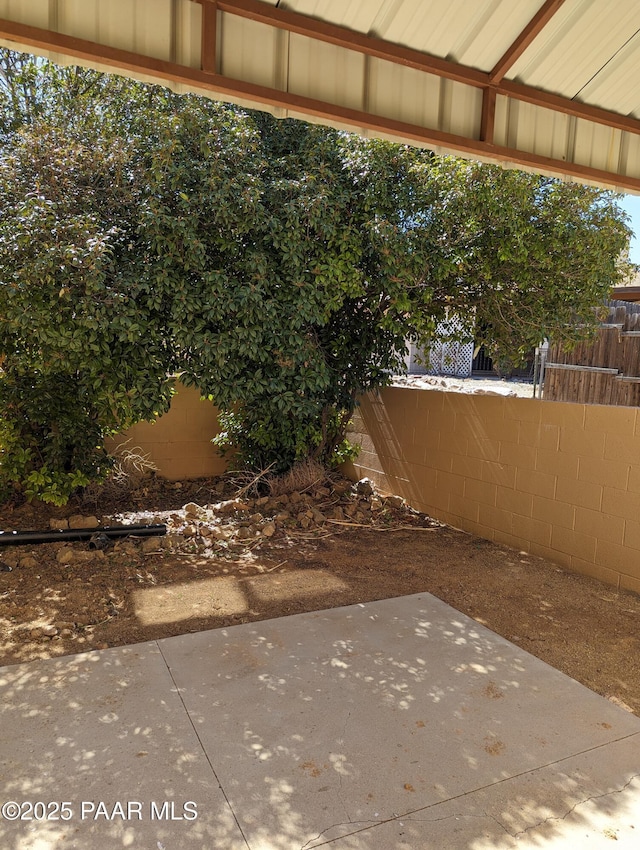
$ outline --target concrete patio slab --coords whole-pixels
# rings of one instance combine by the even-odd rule
[[[246,850],[246,845],[188,717],[159,649],[152,642],[138,645],[0,668],[0,806],[18,802],[20,810],[11,805],[0,818],[0,849],[5,850],[98,850],[120,848],[163,850],[210,850],[214,847]]]
[[[69,801],[73,812],[69,821],[0,821],[0,847],[15,850],[150,848],[154,850],[309,850],[323,845],[341,850],[478,850],[519,848],[638,847],[640,840],[640,721],[427,593],[166,639],[157,642],[0,669],[0,801]],[[139,802],[141,809],[108,818],[87,809],[81,819],[81,802],[98,803]]]
[[[508,798],[506,782],[598,747],[606,759],[606,744],[624,740],[640,774],[640,719],[627,713],[428,594],[422,594],[160,641],[160,645],[205,749],[215,758],[216,770],[251,848],[312,848],[365,827],[492,786],[499,786]],[[621,788],[631,776],[628,767],[611,787]],[[545,779],[541,799],[547,800],[549,791]],[[559,811],[566,812],[566,801],[558,799]]]
[[[640,821],[640,779],[638,775],[638,746],[629,749],[627,740],[610,744],[526,774],[465,794],[443,803],[425,807],[372,826],[362,826],[358,831],[336,840],[331,840],[331,830],[322,836],[323,846],[330,850],[438,850],[452,848],[470,850],[580,850],[584,848],[600,850],[638,850],[637,826]]]

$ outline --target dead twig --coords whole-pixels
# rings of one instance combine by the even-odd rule
[[[258,482],[267,475],[275,464],[273,463],[255,475],[248,484],[238,490],[238,497],[242,497],[249,493],[252,489],[257,492],[255,489]]]
[[[287,563],[289,562],[286,558],[285,560],[279,563],[274,566],[264,570],[264,573],[267,573],[273,571]]]
[[[330,519],[327,519],[326,522],[342,526],[361,528],[382,532],[397,531],[401,531],[405,530],[412,531],[430,531],[432,532],[438,530],[438,527],[409,526],[405,525],[388,527],[383,527],[367,524],[350,522]]]

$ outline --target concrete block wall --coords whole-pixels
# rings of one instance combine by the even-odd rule
[[[550,559],[564,567],[640,593],[640,410],[634,408],[550,402],[536,399],[479,396],[404,388],[390,388],[363,398],[355,417],[351,438],[363,446],[351,472],[357,477],[369,476],[384,491],[402,494],[412,506],[445,522],[491,540]]]
[[[218,411],[210,402],[201,400],[199,390],[178,385],[169,412],[161,417],[154,423],[140,423],[107,443],[107,449],[112,452],[119,443],[127,442],[127,448],[138,447],[157,467],[159,474],[170,480],[217,476],[226,470],[226,464],[210,441],[219,432]]]

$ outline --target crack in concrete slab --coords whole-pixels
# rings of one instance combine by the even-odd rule
[[[593,795],[577,802],[564,814],[545,818],[521,831],[513,832],[497,818],[488,812],[484,812],[480,814],[467,814],[459,812],[437,818],[417,817],[420,812],[436,806],[444,804],[450,801],[444,800],[404,814],[394,814],[390,817],[373,821],[354,821],[350,820],[332,824],[307,841],[299,850],[305,850],[311,845],[331,830],[343,826],[354,825],[360,825],[358,829],[348,833],[325,840],[313,847],[321,847],[339,838],[345,838],[381,825],[401,821],[409,821],[419,823],[435,823],[447,820],[469,818],[493,820],[508,837],[518,839],[528,832],[554,820],[560,821],[565,819],[580,806],[592,801],[620,793],[627,789],[636,778],[640,778],[640,773],[632,775],[620,788],[597,795]],[[460,799],[477,792],[467,792],[456,799]],[[479,791],[484,789],[475,789]]]
[[[316,835],[306,841],[300,848],[300,850],[306,850],[312,843],[317,841],[330,831],[330,830],[344,826],[357,826],[362,824],[359,829],[356,829],[344,835],[336,836],[336,838],[331,838],[314,846],[319,847],[338,839],[347,837],[369,829],[372,827],[397,820],[400,816],[384,819],[386,820],[366,821],[353,821],[351,820],[334,823],[322,830]]]
[[[513,833],[505,829],[512,837],[518,839],[523,835],[551,821],[560,821],[564,820],[572,814],[577,808],[590,802],[621,793],[627,789],[635,779],[640,777],[640,773],[636,773],[620,788],[597,795],[593,795],[577,802],[566,812],[562,815],[556,816],[550,816],[530,826],[523,830]]]

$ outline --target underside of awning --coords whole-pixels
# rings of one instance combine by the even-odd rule
[[[640,6],[635,0],[325,0],[66,0],[0,0],[0,42],[12,48],[47,56],[57,63],[86,65],[271,112],[279,116],[297,117],[445,152],[511,165],[618,190],[640,193]]]

